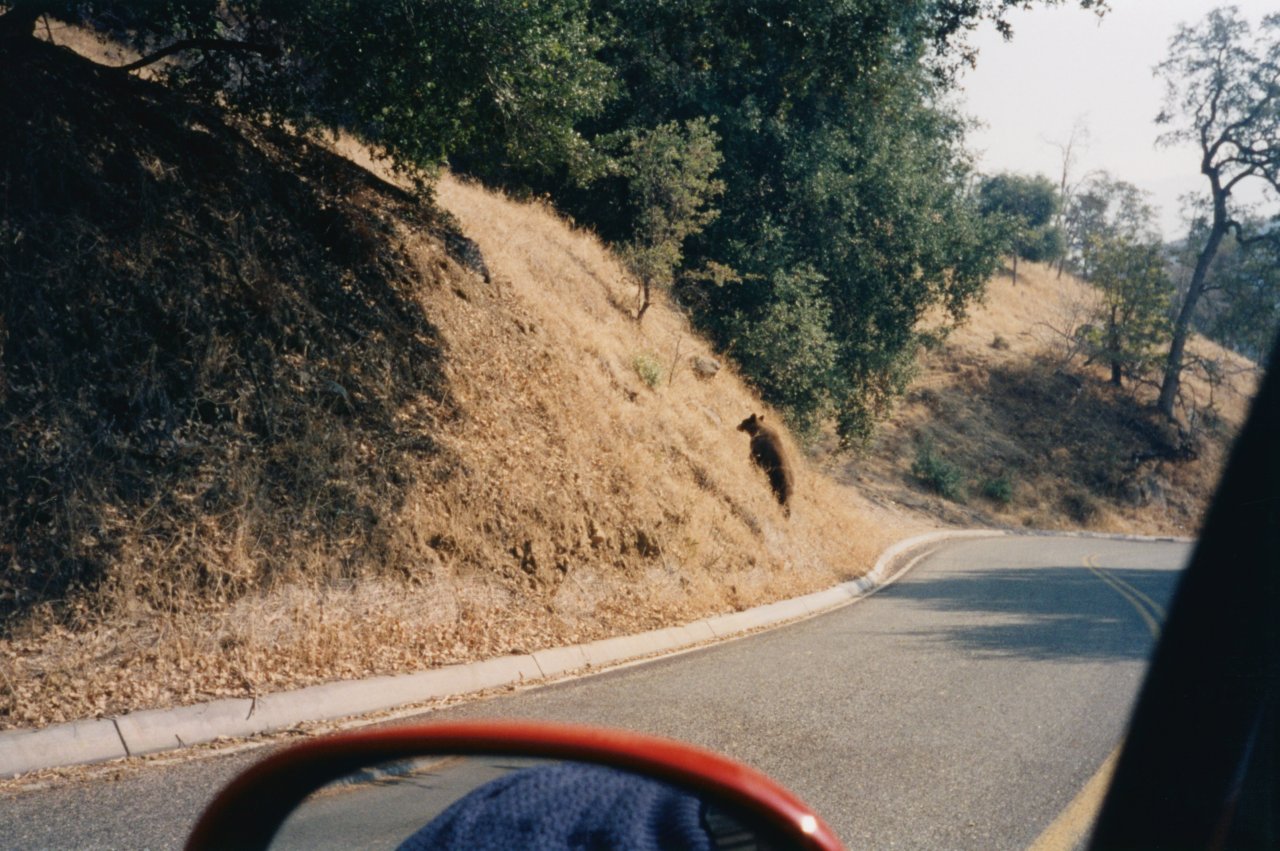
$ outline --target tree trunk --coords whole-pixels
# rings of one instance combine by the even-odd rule
[[[641,322],[644,315],[651,305],[651,284],[647,277],[641,279],[642,298],[642,302],[637,314],[636,319],[637,323]]]
[[[1012,275],[1012,284],[1015,285],[1017,284],[1018,256],[1016,252],[1013,256]]]
[[[1110,383],[1116,387],[1122,387],[1122,364],[1118,355],[1121,350],[1120,331],[1118,324],[1118,308],[1112,304],[1108,321],[1108,333],[1107,346],[1112,354],[1110,362],[1111,366],[1111,374]]]
[[[1209,268],[1227,231],[1224,203],[1220,201],[1215,204],[1214,221],[1205,245],[1198,258],[1184,301],[1176,319],[1157,406],[1159,411],[1170,420],[1174,420],[1174,408],[1179,388],[1186,340],[1189,335],[1192,316],[1203,291]]]

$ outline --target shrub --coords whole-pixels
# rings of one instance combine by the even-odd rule
[[[656,389],[662,378],[662,368],[656,358],[646,353],[642,353],[635,356],[632,363],[633,368],[642,381],[651,389]]]
[[[832,307],[821,293],[822,278],[812,268],[803,268],[787,273],[778,273],[772,281],[773,297],[750,313],[739,313],[732,319],[730,351],[742,366],[744,372],[765,398],[774,400],[787,412],[789,424],[804,435],[815,435],[819,425],[831,411],[831,386],[838,371],[838,343],[831,335],[826,321]]]
[[[1009,505],[1013,499],[1013,487],[1012,483],[1007,475],[1003,474],[997,477],[987,479],[982,485],[982,492],[985,497],[1003,505]]]
[[[912,467],[912,474],[923,483],[948,500],[965,503],[968,495],[963,470],[937,453],[931,441],[925,440],[918,448],[917,455]]]

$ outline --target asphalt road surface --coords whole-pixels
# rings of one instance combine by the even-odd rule
[[[431,715],[426,720],[490,717],[541,719],[621,727],[689,741],[754,765],[789,787],[818,811],[850,848],[1027,848],[1071,808],[1119,742],[1179,571],[1190,553],[1187,545],[1071,538],[1017,537],[951,543],[937,550],[897,583],[863,602],[786,628],[596,676],[465,705]],[[177,848],[200,810],[223,782],[262,753],[258,751],[127,772],[118,780],[69,784],[0,798],[0,846],[19,848]]]

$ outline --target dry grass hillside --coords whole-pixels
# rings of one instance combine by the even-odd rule
[[[1101,365],[1091,365],[1072,345],[1073,332],[1088,320],[1097,294],[1087,284],[1038,264],[1021,264],[1017,284],[1004,272],[989,282],[984,302],[935,350],[922,353],[920,374],[889,422],[883,425],[865,456],[854,459],[829,458],[827,469],[883,505],[952,524],[1190,535],[1196,532],[1224,462],[1226,450],[1242,422],[1259,377],[1253,363],[1203,338],[1192,338],[1190,352],[1220,364],[1220,380],[1210,384],[1201,368],[1190,372],[1184,384],[1182,430],[1167,428],[1151,410],[1156,394],[1151,386],[1112,388]],[[962,499],[945,499],[917,475],[922,454],[931,456],[934,472],[951,470]]]
[[[922,376],[864,457],[792,453],[798,486],[790,519],[782,514],[735,425],[755,411],[778,423],[728,365],[709,378],[692,365],[713,352],[661,296],[638,325],[636,287],[598,240],[537,203],[515,201],[445,175],[427,200],[355,145],[297,138],[178,101],[157,84],[105,72],[47,44],[9,64],[3,94],[3,281],[0,340],[0,727],[31,726],[368,675],[402,672],[643,630],[804,593],[862,574],[886,543],[939,523],[1166,532],[1193,531],[1252,387],[1248,365],[1235,358],[1222,387],[1190,382],[1197,413],[1193,459],[1160,457],[1171,440],[1143,410],[1148,389],[1115,391],[1064,348],[1062,332],[1081,320],[1089,288],[1031,268],[1016,287],[999,277],[967,325],[923,358]],[[911,470],[926,442],[970,494],[966,503],[934,496]]]
[[[690,359],[712,354],[679,313],[660,301],[636,324],[633,287],[601,244],[537,204],[519,203],[444,177],[436,205],[319,146],[180,103],[155,84],[104,73],[61,50],[43,46],[16,65],[24,78],[5,88],[7,178],[8,230],[26,235],[7,260],[3,330],[8,334],[0,393],[5,477],[0,577],[0,727],[31,726],[231,695],[257,694],[352,676],[400,672],[641,630],[795,595],[862,574],[882,546],[925,523],[899,521],[817,472],[792,445],[799,483],[791,518],[784,518],[735,425],[761,405],[729,368],[700,378]],[[459,228],[478,244],[490,275],[482,276]]]

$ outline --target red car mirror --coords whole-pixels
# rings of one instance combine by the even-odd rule
[[[527,723],[471,722],[394,728],[338,735],[305,742],[275,753],[234,779],[208,806],[188,840],[188,850],[316,847],[317,843],[346,847],[453,848],[513,847],[841,849],[830,828],[793,794],[756,770],[719,755],[670,740],[605,729]]]

